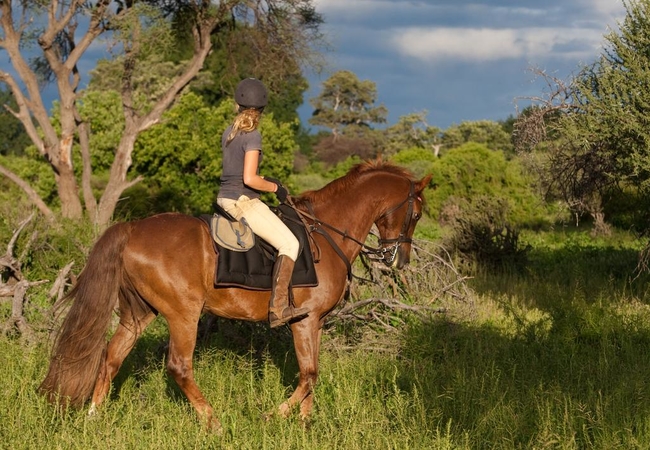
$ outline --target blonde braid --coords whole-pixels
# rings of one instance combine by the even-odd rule
[[[262,109],[250,108],[241,109],[233,122],[233,125],[226,142],[228,144],[241,132],[251,132],[257,128],[261,119]]]

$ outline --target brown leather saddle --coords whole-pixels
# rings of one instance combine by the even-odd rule
[[[270,290],[272,286],[272,274],[277,252],[269,243],[257,236],[253,235],[248,224],[240,222],[217,205],[214,205],[216,211],[212,216],[203,214],[200,218],[206,222],[210,230],[214,248],[218,256],[214,280],[215,287],[239,287],[257,290]],[[275,213],[296,236],[301,246],[292,277],[292,286],[297,287],[311,287],[319,285],[314,266],[314,260],[305,226],[294,209],[288,205],[282,204],[276,208],[271,208]]]

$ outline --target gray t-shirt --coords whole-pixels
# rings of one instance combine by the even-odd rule
[[[259,198],[260,193],[246,186],[243,181],[244,156],[247,151],[260,151],[257,172],[259,171],[259,164],[262,160],[262,149],[261,135],[258,130],[246,133],[241,132],[226,146],[226,140],[233,126],[227,128],[222,136],[223,170],[218,198],[238,199],[241,195],[245,195],[251,198]]]

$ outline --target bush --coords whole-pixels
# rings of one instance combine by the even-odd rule
[[[516,160],[506,160],[503,152],[490,150],[483,144],[469,143],[449,151],[432,165],[433,181],[435,188],[427,191],[427,197],[434,217],[440,219],[440,213],[453,197],[463,200],[453,200],[464,208],[473,207],[474,202],[481,197],[488,197],[507,204],[505,220],[517,226],[535,226],[545,222],[548,214],[544,202],[535,193],[532,187],[532,181],[525,173],[520,163]]]
[[[475,200],[472,206],[454,209],[455,214],[448,217],[449,225],[453,231],[446,240],[445,246],[451,252],[457,255],[462,265],[469,266],[476,264],[490,268],[522,268],[526,265],[529,248],[520,246],[518,230],[507,222],[507,202],[484,196]]]

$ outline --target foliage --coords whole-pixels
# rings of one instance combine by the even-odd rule
[[[184,66],[180,63],[173,63],[163,59],[164,54],[153,54],[140,61],[133,71],[133,107],[142,113],[148,113],[155,102],[183,72]],[[119,56],[109,60],[105,59],[98,60],[96,67],[89,72],[91,77],[86,90],[82,98],[85,103],[87,95],[105,94],[112,96],[118,94],[117,99],[120,101],[117,106],[118,110],[113,113],[121,116],[121,100],[119,94],[124,73],[124,57]],[[195,82],[201,82],[204,77],[201,73]]]
[[[425,112],[409,114],[399,117],[398,122],[395,124],[386,128],[383,132],[384,139],[383,154],[389,156],[409,148],[418,148],[425,149],[435,154],[440,145],[441,129],[428,125],[426,121],[426,110]]]
[[[25,149],[25,154],[20,156],[14,155],[0,156],[0,165],[4,166],[16,174],[22,179],[30,183],[31,187],[37,192],[42,199],[52,205],[56,205],[58,201],[55,178],[47,162],[36,157],[36,150],[32,145]],[[9,203],[18,203],[17,198],[24,198],[23,193],[11,182],[4,177],[0,179],[0,199]]]
[[[323,82],[321,94],[309,101],[315,109],[309,121],[310,124],[329,128],[334,135],[343,134],[348,126],[353,125],[368,127],[374,123],[382,123],[386,122],[387,110],[383,105],[374,106],[377,96],[375,83],[369,80],[359,80],[353,72],[343,70],[336,72]]]
[[[82,118],[89,123],[93,131],[90,137],[90,149],[93,170],[96,176],[105,173],[110,169],[124,129],[124,118],[121,113],[120,92],[91,82],[92,87],[84,91],[79,104],[79,111]],[[76,168],[82,165],[77,163]],[[100,62],[98,66],[104,66]]]
[[[469,142],[473,142],[483,144],[489,149],[495,151],[501,151],[509,157],[513,155],[514,150],[511,141],[510,134],[504,128],[504,124],[486,120],[480,121],[466,121],[458,125],[451,126],[444,131],[441,138],[442,152],[445,152]]]
[[[324,135],[313,148],[314,152],[314,156],[319,162],[323,162],[326,166],[330,167],[339,163],[349,157],[353,156],[362,159],[372,159],[379,153],[382,136],[382,132],[362,127],[356,127],[356,133],[352,134],[338,135]],[[352,126],[346,128],[350,130]]]
[[[296,105],[305,86],[299,69],[315,60],[314,43],[319,44],[318,26],[323,21],[310,0],[267,0],[260,2],[179,2],[150,0],[143,2],[108,1],[95,3],[73,2],[3,2],[0,46],[12,62],[16,73],[0,72],[0,80],[10,88],[20,106],[19,117],[42,157],[48,161],[55,176],[61,217],[79,220],[85,215],[91,217],[101,226],[107,226],[123,193],[139,180],[127,178],[137,138],[159,122],[163,114],[175,103],[192,80],[196,78],[215,42],[230,36],[229,31],[238,29],[246,32],[232,34],[239,37],[240,56],[247,59],[247,67],[263,72],[265,68],[282,67],[267,74],[277,89],[293,82],[294,94],[280,100]],[[115,52],[112,60],[99,66],[89,90],[102,92],[117,91],[121,104],[122,127],[111,130],[114,135],[121,131],[117,145],[110,142],[117,136],[101,136],[102,145],[92,157],[93,128],[88,120],[82,120],[82,103],[79,88],[83,83],[78,65],[91,46],[100,42],[102,35],[110,36],[109,51]],[[45,109],[38,83],[44,80],[57,82],[59,100],[56,118]],[[16,182],[44,215],[55,217],[54,213],[23,181]],[[26,43],[38,43],[33,60],[37,67],[28,67]],[[106,158],[110,161],[110,170],[99,167],[93,181],[93,162]],[[111,101],[110,98],[88,97],[86,106],[91,109],[93,101]],[[3,167],[2,172],[12,179],[18,177]],[[189,46],[175,46],[176,37]],[[296,122],[286,122],[296,129]]]
[[[506,221],[514,225],[535,225],[544,221],[545,213],[544,205],[531,188],[529,179],[516,159],[507,161],[502,152],[489,150],[484,144],[469,143],[449,151],[432,164],[434,190],[426,192],[434,217],[448,221],[458,209],[462,209],[464,205],[471,206],[478,198],[489,197],[507,204]]]
[[[252,76],[263,81],[270,93],[269,102],[265,110],[272,113],[278,122],[294,123],[298,118],[297,109],[303,102],[303,95],[309,86],[302,73],[304,65],[311,65],[317,72],[322,64],[321,56],[318,51],[326,46],[326,41],[320,30],[323,19],[311,1],[291,1],[267,1],[260,5],[264,12],[255,14],[243,7],[234,9],[233,14],[234,20],[222,28],[213,38],[213,52],[206,58],[201,82],[192,84],[192,90],[202,96],[209,105],[216,106],[226,99],[231,99],[236,86],[241,79]],[[182,4],[170,3],[169,13],[173,18],[173,24],[176,37],[176,44],[171,60],[177,62],[187,59],[192,51],[191,18],[187,14]]]
[[[390,161],[394,163],[410,170],[416,178],[421,178],[427,174],[432,173],[434,169],[433,166],[437,158],[432,150],[420,147],[414,147],[401,150],[390,157]]]
[[[445,241],[445,247],[451,252],[458,255],[460,260],[465,262],[465,271],[475,263],[484,268],[495,269],[502,269],[507,268],[522,269],[526,264],[527,253],[529,249],[520,243],[518,230],[509,224],[506,219],[508,206],[505,199],[496,199],[484,196],[473,199],[472,204],[459,208],[459,210],[450,220],[451,233]]]
[[[302,74],[296,61],[290,60],[296,56],[288,55],[280,56],[286,62],[280,65],[276,56],[287,50],[266,41],[263,48],[251,42],[251,39],[261,39],[260,33],[252,33],[250,27],[235,27],[225,31],[221,37],[215,40],[215,48],[205,61],[201,82],[192,84],[191,89],[202,97],[209,104],[215,106],[223,101],[232,99],[236,86],[243,78],[254,77],[263,81],[269,92],[269,102],[264,111],[273,113],[279,122],[294,123],[298,118],[297,108],[303,103],[303,95],[308,87],[307,81]]]
[[[0,89],[0,155],[16,155],[20,156],[24,153],[25,149],[31,142],[24,128],[20,122],[7,108],[12,111],[16,111],[16,102],[14,97],[9,90]]]

